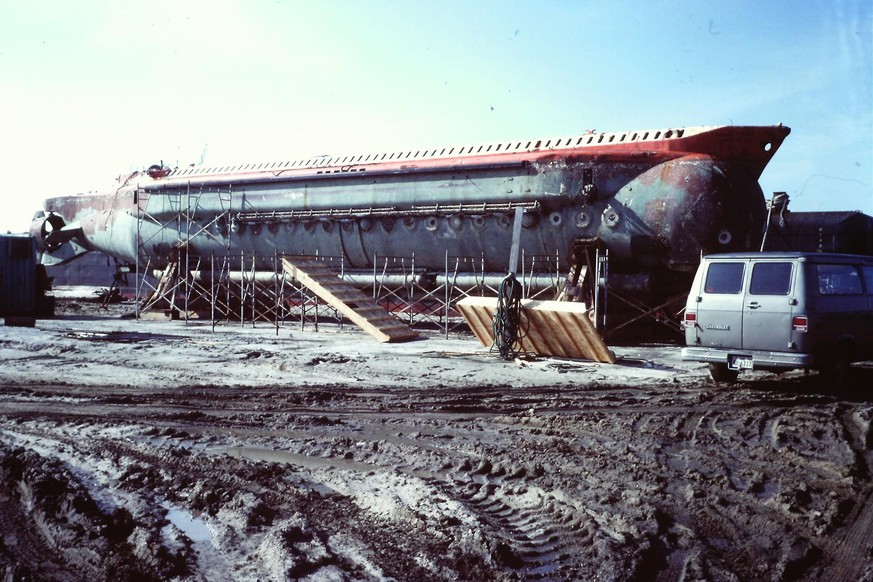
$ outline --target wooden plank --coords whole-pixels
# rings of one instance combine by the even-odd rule
[[[493,338],[491,322],[493,315],[488,313],[487,309],[479,309],[476,305],[464,304],[465,299],[457,303],[457,307],[467,322],[474,334],[483,346],[490,347],[493,343]],[[496,304],[494,309],[496,310]]]
[[[573,359],[584,359],[608,363],[615,363],[615,356],[603,341],[590,320],[586,306],[578,302],[522,300],[522,337],[519,342],[519,348],[523,352],[545,356],[555,356]],[[481,344],[489,348],[493,343],[492,321],[497,308],[497,297],[468,297],[458,302],[457,307]]]
[[[282,258],[283,270],[363,330],[381,342],[392,342],[405,341],[416,338],[418,334],[410,329],[388,313],[368,296],[352,285],[342,280],[334,273],[316,261],[308,260],[298,260],[293,262]]]

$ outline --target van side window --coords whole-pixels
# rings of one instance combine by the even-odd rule
[[[744,263],[740,262],[734,263],[719,263],[711,263],[708,268],[704,288],[705,293],[712,294],[737,294],[741,292],[743,283]]]
[[[788,295],[791,285],[792,264],[789,262],[763,262],[754,264],[749,292],[753,295]]]
[[[864,275],[866,286],[866,290],[868,294],[873,295],[873,266],[863,266],[862,269]]]
[[[840,264],[818,264],[817,269],[818,285],[820,294],[825,295],[855,295],[863,293],[860,276],[856,267],[852,265]]]

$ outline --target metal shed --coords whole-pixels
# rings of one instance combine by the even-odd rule
[[[37,252],[35,239],[28,234],[0,234],[0,316],[24,316],[51,315],[50,298],[43,296],[48,284],[43,267],[37,264]]]
[[[857,211],[803,212],[792,212],[787,210],[783,213],[775,214],[771,217],[771,223],[764,250],[771,251],[797,251],[846,253],[868,255],[873,255],[873,217]]]

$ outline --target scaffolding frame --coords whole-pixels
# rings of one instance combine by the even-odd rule
[[[269,257],[241,251],[231,252],[235,211],[242,212],[248,208],[244,195],[234,193],[231,188],[210,190],[189,187],[181,189],[148,191],[143,189],[137,190],[136,273],[136,318],[140,319],[143,311],[162,310],[170,318],[209,320],[213,330],[220,324],[271,324],[278,331],[290,325],[311,326],[317,331],[321,322],[329,321],[343,326],[346,320],[333,308],[285,273],[281,266],[281,259],[305,255],[276,253]],[[467,333],[466,323],[456,306],[457,301],[469,296],[497,295],[496,285],[486,277],[484,256],[454,256],[446,251],[442,272],[417,265],[415,254],[403,257],[374,254],[371,286],[374,300],[410,326],[438,330],[447,337],[452,333]],[[557,295],[561,282],[559,250],[547,255],[526,254],[521,248],[522,260],[520,277],[525,298],[551,298]],[[191,239],[204,236],[220,242],[225,252],[200,255],[191,252]],[[217,195],[221,202],[221,211],[201,221],[200,199],[204,194]],[[323,255],[316,252],[314,257],[331,265],[341,279],[350,276],[343,257]],[[165,218],[157,217],[149,201],[155,201]]]

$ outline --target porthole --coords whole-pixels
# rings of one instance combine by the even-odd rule
[[[555,227],[559,227],[562,223],[562,216],[560,212],[555,211],[555,212],[550,213],[549,217],[549,221],[551,225]]]
[[[617,211],[610,206],[608,206],[603,212],[602,219],[604,224],[608,227],[613,229],[617,227],[620,221],[620,216]]]

